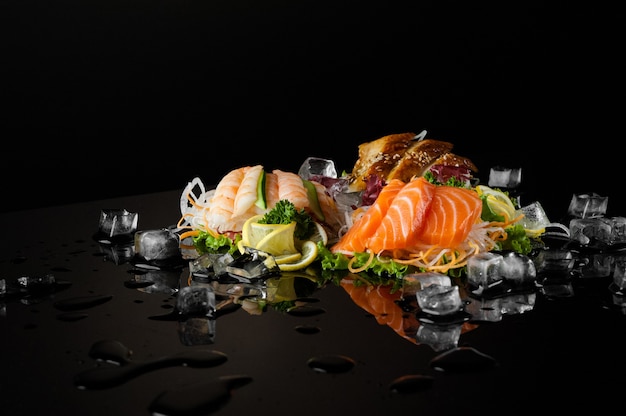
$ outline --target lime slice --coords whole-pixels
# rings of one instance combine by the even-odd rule
[[[489,187],[484,185],[479,185],[475,188],[479,196],[486,196],[486,200],[492,211],[496,214],[504,216],[509,220],[514,219],[516,209],[511,200],[504,192]]]
[[[294,221],[288,224],[265,224],[251,223],[251,230],[266,230],[271,227],[272,231],[267,234],[259,241],[254,244],[252,238],[250,238],[251,245],[258,250],[260,250],[271,254],[274,256],[280,256],[288,254],[293,254],[298,252],[295,246],[294,234],[297,223]]]
[[[296,262],[279,264],[280,271],[295,271],[303,269],[309,266],[316,260],[318,253],[317,243],[310,240],[306,240],[302,245],[302,257]]]

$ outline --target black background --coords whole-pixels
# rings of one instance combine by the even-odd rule
[[[612,197],[609,206],[615,208],[622,193],[621,151],[624,86],[622,53],[623,13],[587,5],[548,7],[532,1],[501,6],[444,2],[305,1],[111,0],[31,1],[4,1],[2,66],[4,161],[2,165],[3,210],[8,211],[183,188],[196,175],[211,185],[235,167],[260,163],[267,167],[296,171],[308,155],[333,159],[339,170],[350,170],[357,158],[357,145],[388,134],[427,130],[430,138],[454,142],[454,152],[471,158],[479,166],[479,177],[486,179],[491,165],[521,166],[528,183],[545,183],[544,189],[531,188],[556,210],[566,209],[572,192],[595,192]]]

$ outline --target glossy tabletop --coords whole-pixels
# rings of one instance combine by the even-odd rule
[[[561,412],[589,408],[601,413],[613,408],[626,386],[621,376],[626,369],[623,357],[626,322],[622,298],[609,289],[612,276],[576,277],[567,282],[571,292],[547,291],[543,287],[506,300],[509,305],[492,319],[462,321],[456,346],[419,341],[445,336],[431,330],[431,338],[423,338],[428,325],[414,311],[402,310],[399,300],[383,293],[365,299],[332,282],[320,288],[308,286],[297,313],[267,308],[259,314],[231,304],[214,318],[211,339],[197,344],[182,335],[181,323],[174,315],[177,291],[189,284],[188,267],[151,274],[154,285],[137,284],[146,274],[93,239],[102,208],[123,208],[139,214],[138,230],[157,229],[175,224],[179,218],[179,192],[172,191],[2,214],[4,229],[0,276],[6,280],[54,275],[55,290],[12,292],[0,297],[0,369],[0,407],[6,415],[76,415],[221,414],[225,415],[294,413],[306,415],[349,413],[366,415],[393,414],[526,414],[544,410]],[[463,297],[468,309],[482,300]],[[90,372],[111,368],[114,375]]]

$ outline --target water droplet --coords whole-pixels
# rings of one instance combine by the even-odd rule
[[[315,334],[320,332],[321,331],[319,327],[315,326],[307,325],[299,325],[295,327],[296,331],[303,334]]]
[[[404,394],[412,393],[421,391],[432,387],[434,380],[433,376],[421,375],[417,374],[415,375],[406,375],[399,377],[392,381],[390,388],[393,392]]]
[[[132,279],[124,281],[124,285],[125,287],[134,289],[143,288],[150,286],[154,284],[154,282],[150,281],[140,281]]]
[[[72,312],[68,312],[57,315],[57,319],[62,320],[60,321],[73,322],[78,321],[87,317],[88,315],[84,313]]]
[[[233,394],[233,390],[248,384],[252,381],[251,377],[243,375],[236,375],[234,376],[224,376],[208,382],[199,384],[180,390],[167,390],[158,395],[149,407],[150,412],[154,414],[160,414],[172,416],[182,415],[189,416],[196,416],[204,415],[215,412],[226,404],[231,398]]]
[[[477,371],[491,368],[496,365],[496,360],[492,357],[481,352],[471,347],[462,346],[447,351],[433,358],[430,363],[431,367],[439,371],[462,372]]]
[[[98,296],[88,296],[71,298],[63,300],[58,301],[54,303],[54,307],[60,310],[65,311],[69,311],[89,308],[94,307],[107,302],[112,299],[112,295],[100,295]]]
[[[327,355],[325,356],[321,356],[310,358],[307,363],[309,367],[318,372],[329,373],[343,373],[352,369],[357,364],[354,360],[346,356],[340,355]]]
[[[288,310],[288,314],[295,316],[313,316],[325,313],[325,309],[308,305],[303,305],[292,308]]]
[[[163,368],[175,366],[181,366],[195,368],[202,368],[218,366],[227,361],[227,356],[222,352],[207,350],[193,350],[167,356],[150,361],[140,362],[135,362],[128,359],[125,361],[125,365],[117,367],[100,367],[92,368],[76,375],[74,379],[75,385],[80,389],[103,389],[117,386],[148,372],[157,370]],[[123,358],[115,355],[120,355],[124,354],[124,347],[122,344],[104,343],[104,347],[100,346],[100,350],[96,352],[101,354],[102,357],[106,357],[110,360]],[[108,347],[108,351],[104,349]]]

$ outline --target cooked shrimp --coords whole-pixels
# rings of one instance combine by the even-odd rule
[[[211,202],[211,206],[208,217],[208,227],[215,230],[222,229],[231,218],[234,211],[234,205],[236,196],[241,183],[245,175],[246,166],[231,171],[225,175],[215,188],[215,192]]]
[[[245,213],[254,205],[258,198],[257,187],[260,176],[263,172],[263,165],[256,165],[254,166],[244,168],[244,175],[239,186],[235,197],[232,215],[235,216],[239,216]]]
[[[295,173],[283,171],[276,169],[272,172],[277,175],[278,183],[278,188],[279,200],[288,200],[293,203],[296,208],[300,209],[309,207],[309,201],[306,188],[305,188],[301,177]]]

